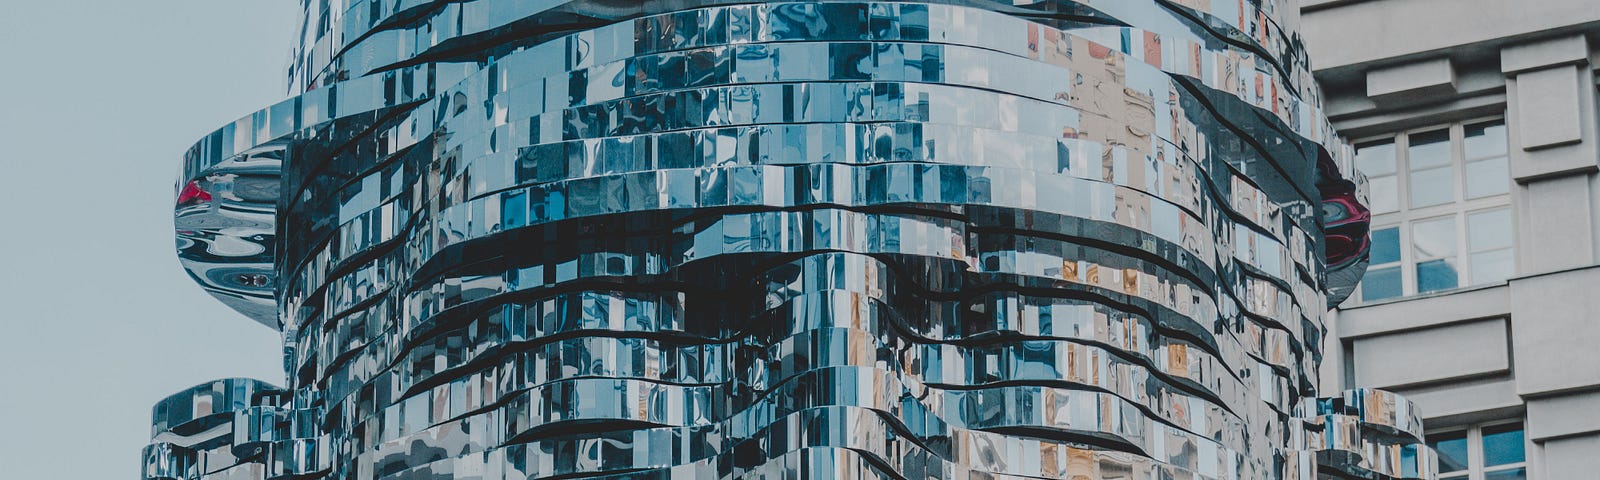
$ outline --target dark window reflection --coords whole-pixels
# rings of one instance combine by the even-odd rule
[[[1372,231],[1371,235],[1372,243],[1370,258],[1370,264],[1377,265],[1400,261],[1399,235],[1398,228],[1391,227]]]
[[[1450,145],[1449,129],[1414,134],[1409,137],[1411,144],[1408,150],[1408,159],[1410,171],[1410,203],[1413,208],[1449,203],[1455,200],[1454,179],[1454,171]]]
[[[1369,208],[1376,214],[1399,211],[1394,140],[1385,140],[1380,142],[1358,145],[1356,163],[1361,172],[1368,176],[1370,199]]]
[[[1399,266],[1370,269],[1362,279],[1362,301],[1373,301],[1400,296],[1402,292],[1401,277],[1401,270]]]
[[[1468,466],[1468,445],[1465,431],[1430,435],[1428,444],[1437,452],[1438,468],[1438,473],[1446,473],[1466,470]]]
[[[1412,171],[1427,168],[1447,165],[1451,163],[1449,129],[1441,129],[1428,132],[1418,133],[1410,135],[1409,161]]]
[[[1520,424],[1512,424],[1483,428],[1483,437],[1485,466],[1490,467],[1515,463],[1525,462],[1524,439],[1524,433]]]
[[[1417,265],[1417,285],[1418,293],[1426,293],[1456,288],[1459,284],[1459,278],[1454,260],[1447,258],[1422,262]]]
[[[1499,155],[1506,153],[1506,130],[1502,120],[1494,120],[1486,122],[1464,126],[1464,131],[1466,154],[1470,158]]]
[[[1485,476],[1485,480],[1526,480],[1526,468],[1516,468],[1508,470],[1487,473]]]
[[[1506,134],[1503,122],[1497,120],[1489,122],[1464,126],[1465,142],[1465,188],[1466,198],[1476,198],[1507,193],[1509,189],[1509,176],[1506,152]]]

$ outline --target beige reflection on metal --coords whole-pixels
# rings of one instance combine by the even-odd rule
[[[144,479],[371,479],[664,477],[1199,479],[1432,478],[1432,453],[1420,445],[1420,416],[1406,400],[1373,390],[1315,399],[1322,312],[1343,299],[1365,268],[1367,218],[1346,148],[1325,121],[1293,23],[1294,6],[1271,0],[1150,0],[873,2],[306,0],[300,45],[289,76],[299,95],[219,129],[187,152],[175,210],[180,259],[196,281],[241,313],[284,333],[287,388],[237,378],[200,385],[158,404]]]

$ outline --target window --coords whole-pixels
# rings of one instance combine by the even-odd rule
[[[1521,422],[1470,427],[1466,429],[1429,434],[1427,442],[1437,453],[1437,470],[1439,480],[1526,480],[1525,438]]]
[[[1356,165],[1369,179],[1369,206],[1373,214],[1372,247],[1369,270],[1357,292],[1358,300],[1364,302],[1502,282],[1515,273],[1506,132],[1503,120],[1493,119],[1417,130],[1358,143]]]

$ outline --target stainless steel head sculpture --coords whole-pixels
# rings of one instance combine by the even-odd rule
[[[1361,391],[1314,398],[1323,311],[1345,297],[1365,266],[1367,221],[1343,146],[1325,121],[1294,26],[1296,10],[1276,0],[831,1],[793,2],[562,0],[307,0],[301,44],[288,77],[300,95],[222,128],[186,155],[176,210],[180,257],[197,282],[244,314],[283,332],[288,387],[234,379],[199,386],[161,403],[144,467],[146,479],[490,479],[628,477],[1208,479],[1427,478],[1433,464],[1410,404],[1383,392]]]

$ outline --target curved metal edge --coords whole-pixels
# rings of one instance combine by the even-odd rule
[[[274,275],[277,205],[281,183],[282,162],[287,146],[279,144],[264,146],[238,155],[212,166],[180,185],[174,208],[174,228],[177,256],[188,275],[213,297],[249,318],[271,328],[279,329]]]
[[[1305,399],[1296,409],[1295,414],[1305,428],[1295,443],[1298,450],[1314,454],[1320,478],[1352,478],[1378,480],[1436,479],[1434,452],[1426,444],[1422,431],[1422,416],[1415,404],[1398,394],[1377,389],[1356,389],[1342,392],[1335,396]]]
[[[1336,307],[1350,297],[1367,270],[1371,246],[1370,231],[1371,213],[1366,204],[1364,184],[1366,179],[1351,165],[1352,154],[1349,147],[1343,147],[1338,154],[1343,161],[1336,160],[1331,156],[1319,157],[1317,186],[1320,193],[1324,242],[1324,258],[1327,268],[1324,286],[1328,308]]]
[[[225,378],[199,384],[168,396],[155,404],[152,408],[151,424],[153,437],[178,430],[194,421],[204,419],[214,415],[228,414],[260,403],[269,398],[274,398],[284,393],[280,387],[264,381],[245,378]]]

